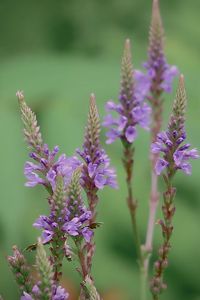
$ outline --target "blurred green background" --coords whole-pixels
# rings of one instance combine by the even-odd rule
[[[81,145],[87,117],[89,93],[95,92],[101,117],[104,115],[104,105],[107,99],[117,99],[119,88],[121,55],[125,38],[129,37],[132,42],[134,64],[137,68],[146,58],[147,41],[151,10],[150,0],[44,0],[0,0],[0,122],[1,152],[1,174],[0,245],[0,292],[5,299],[14,300],[19,298],[15,282],[5,260],[6,255],[11,253],[12,244],[17,244],[22,249],[34,242],[39,233],[31,224],[39,215],[48,211],[44,193],[40,187],[31,190],[24,187],[23,165],[29,156],[22,135],[22,126],[15,94],[18,89],[23,89],[28,103],[37,114],[45,141],[52,147],[58,144],[63,152],[72,155],[75,149]],[[117,169],[120,190],[116,191],[107,189],[100,194],[101,198],[98,219],[105,224],[96,231],[97,249],[94,262],[93,271],[97,286],[106,299],[125,299],[138,300],[138,275],[129,216],[125,201],[126,190],[124,183],[124,173],[121,163],[121,144],[117,143],[105,147]],[[199,161],[193,162],[193,175],[188,177],[179,172],[174,182],[178,189],[176,201],[177,209],[174,222],[175,229],[172,241],[173,246],[170,256],[170,266],[166,273],[166,278],[169,287],[161,299],[166,300],[200,300],[200,240],[199,236],[200,220],[200,208]],[[199,61],[200,43],[199,15],[200,0],[161,0],[161,8],[166,34],[166,54],[169,62],[178,66],[185,76],[188,99],[187,122],[188,140],[196,147],[200,148],[199,123],[200,105],[200,65]],[[150,174],[148,154],[149,134],[142,131],[136,143],[135,178],[134,186],[135,194],[139,200],[138,219],[142,239],[144,239],[148,212],[148,197],[150,186]],[[65,264],[65,276],[72,290],[78,286],[78,277],[71,264]],[[170,97],[166,97],[165,106],[165,127],[175,91]],[[156,226],[155,247],[157,250],[161,237],[160,228]],[[102,143],[105,143],[105,131],[102,129]],[[33,254],[27,255],[32,261]]]

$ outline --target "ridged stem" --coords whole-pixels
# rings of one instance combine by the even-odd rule
[[[145,244],[143,249],[145,256],[143,263],[144,270],[143,275],[144,288],[147,292],[147,283],[149,267],[149,263],[153,247],[153,241],[154,231],[156,220],[156,215],[157,209],[159,202],[158,181],[158,177],[155,172],[155,165],[158,158],[158,154],[150,153],[151,167],[151,189],[149,203],[149,213],[147,227]],[[153,88],[156,91],[152,91],[152,97],[150,98],[150,102],[152,106],[152,116],[151,139],[151,143],[155,142],[158,133],[160,132],[162,124],[162,108],[163,110],[162,100],[160,99],[161,93],[158,86],[154,84]],[[147,298],[144,296],[144,300]]]
[[[173,230],[173,226],[172,222],[173,218],[175,212],[174,199],[176,193],[176,189],[172,186],[170,177],[165,177],[165,181],[167,185],[167,190],[163,194],[163,199],[164,199],[162,207],[163,217],[164,221],[160,220],[159,223],[160,224],[162,228],[163,242],[158,252],[158,260],[155,262],[154,267],[154,275],[151,281],[151,287],[152,297],[154,300],[158,300],[162,291],[166,289],[166,285],[163,280],[163,275],[165,270],[168,266],[168,257],[171,246],[170,241]]]
[[[135,243],[137,255],[140,271],[140,299],[143,300],[145,299],[145,288],[144,290],[145,285],[143,280],[144,276],[143,274],[144,270],[143,265],[143,255],[141,250],[141,246],[140,237],[137,224],[136,216],[137,202],[133,195],[132,185],[133,177],[134,154],[134,149],[131,144],[125,144],[124,151],[123,163],[126,173],[126,181],[128,194],[127,197],[127,204],[129,211],[131,219],[132,224],[133,236]]]

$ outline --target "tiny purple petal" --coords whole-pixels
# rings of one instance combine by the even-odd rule
[[[159,158],[156,163],[155,167],[155,171],[157,175],[160,175],[161,173],[169,164],[166,160]]]
[[[126,128],[125,136],[129,143],[132,143],[135,139],[137,135],[137,132],[135,127],[133,126],[128,126],[127,130]]]
[[[95,184],[98,189],[103,189],[106,183],[106,179],[104,175],[102,174],[97,174],[95,177],[95,181],[94,179]]]
[[[120,132],[117,130],[113,128],[111,128],[110,131],[107,132],[106,135],[107,138],[106,143],[109,144],[113,143],[116,139],[120,137]]]
[[[52,298],[52,300],[66,300],[68,299],[69,295],[65,290],[65,289],[60,286],[59,285],[56,289],[55,293]]]
[[[88,166],[88,173],[91,179],[93,177],[97,168],[97,164],[95,164],[89,163]]]
[[[23,292],[23,294],[20,299],[21,300],[34,300],[31,295],[25,292]]]
[[[93,231],[89,228],[88,227],[84,227],[82,230],[82,234],[86,242],[89,243],[93,235]]]

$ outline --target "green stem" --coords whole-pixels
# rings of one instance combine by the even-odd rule
[[[128,193],[127,200],[127,204],[131,218],[133,234],[134,234],[134,238],[136,249],[137,256],[140,270],[140,298],[141,300],[145,300],[146,298],[145,294],[146,294],[145,284],[143,272],[144,272],[143,259],[143,255],[141,249],[141,245],[139,233],[137,223],[136,216],[137,202],[133,195],[132,186],[133,173],[134,155],[134,149],[131,144],[124,144],[124,155],[123,162],[126,173],[126,180]]]

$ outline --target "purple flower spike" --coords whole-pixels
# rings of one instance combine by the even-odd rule
[[[137,132],[136,127],[138,125],[147,130],[149,130],[151,109],[148,105],[143,102],[145,98],[149,92],[150,87],[150,83],[143,73],[139,71],[133,71],[131,59],[130,45],[130,41],[126,40],[123,58],[122,61],[122,74],[121,89],[119,97],[120,104],[116,104],[112,101],[108,101],[106,105],[106,111],[113,112],[118,116],[114,118],[110,113],[106,116],[102,125],[110,130],[106,133],[107,139],[106,143],[109,144],[113,142],[118,138],[131,144],[132,144],[137,136]]]
[[[88,124],[86,129],[85,140],[83,146],[83,150],[77,150],[77,152],[81,157],[84,161],[82,174],[83,186],[87,192],[90,190],[95,190],[102,189],[106,186],[109,186],[113,188],[117,188],[116,174],[114,169],[110,167],[110,160],[105,151],[100,145],[99,135],[100,129],[100,125],[99,118],[94,95],[91,95],[89,112],[88,119]],[[120,119],[114,119],[109,113],[104,122],[104,124],[110,125],[111,124],[117,126],[118,130],[122,130],[126,126],[127,120],[123,115]],[[112,101],[109,101],[107,105],[107,110],[119,110],[120,106],[115,105]],[[107,143],[111,142],[118,137],[118,132],[111,131]]]
[[[186,135],[184,127],[185,120],[184,118],[186,103],[186,96],[184,84],[184,79],[182,74],[179,81],[179,85],[173,107],[173,111],[168,125],[168,129],[166,132],[162,132],[157,135],[157,139],[155,143],[153,143],[151,147],[152,153],[161,153],[163,156],[163,158],[159,158],[155,166],[156,175],[160,175],[164,169],[167,169],[168,175],[171,176],[178,170],[181,170],[188,175],[192,174],[191,173],[191,165],[189,162],[190,159],[197,159],[200,157],[198,153],[197,149],[190,149],[190,144],[181,144],[186,140]]]
[[[163,43],[164,31],[161,18],[158,1],[153,1],[152,15],[149,38],[148,61],[142,64],[146,71],[144,73],[140,71],[136,70],[134,73],[135,79],[138,84],[139,88],[143,91],[143,96],[149,98],[154,106],[155,94],[160,95],[162,92],[171,93],[174,78],[178,76],[179,72],[177,66],[171,66],[167,63],[166,58],[164,54]]]
[[[67,200],[64,221],[64,225],[63,223],[62,229],[66,234],[71,236],[74,237],[82,236],[85,240],[87,243],[91,241],[90,240],[93,234],[92,230],[88,227],[92,214],[85,206],[81,196],[81,189],[80,182],[81,170],[80,168],[76,170],[75,170],[72,176],[71,182],[69,184],[67,191]]]

